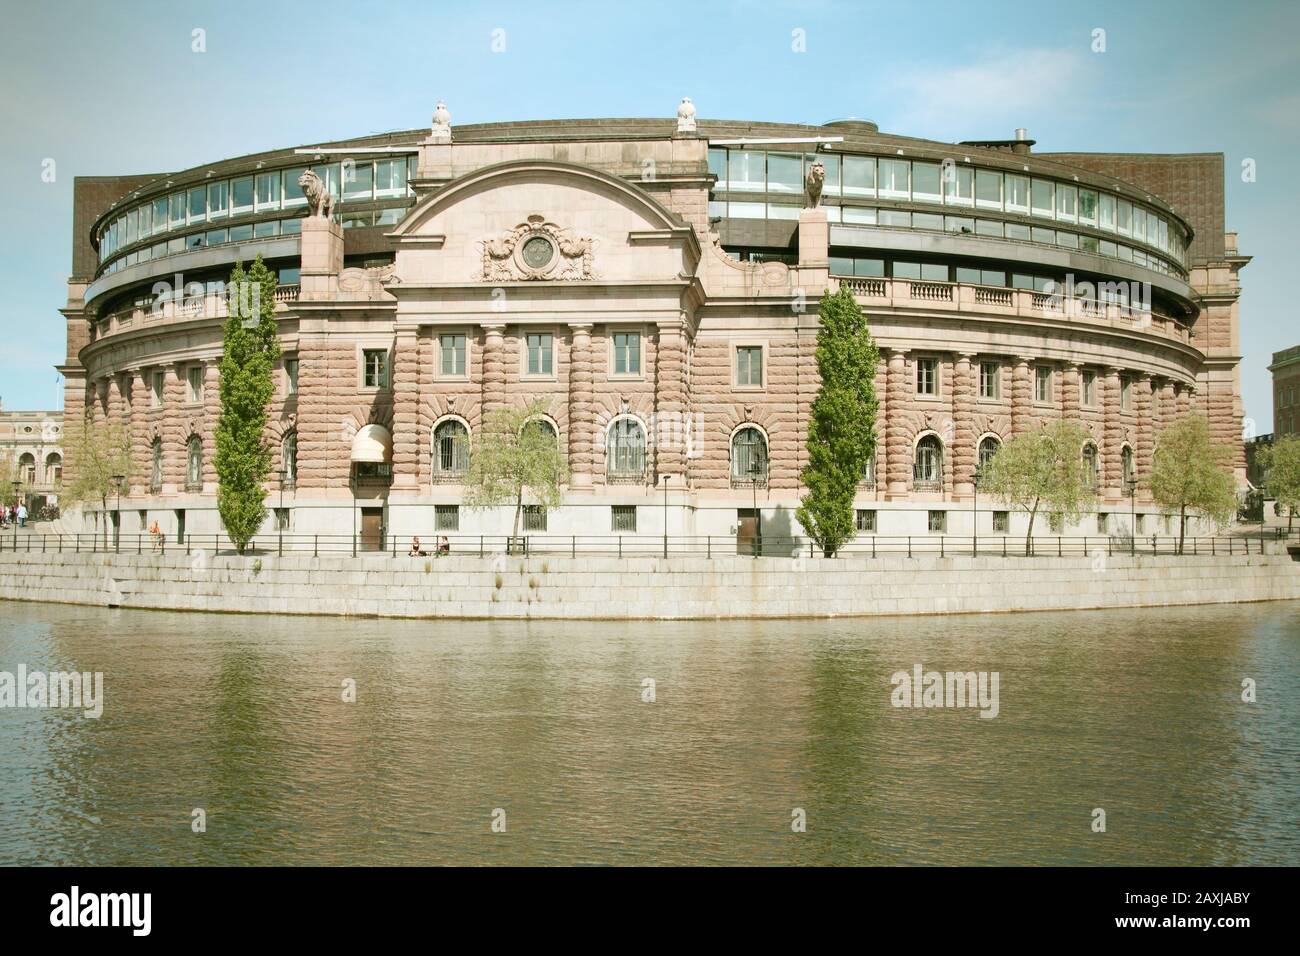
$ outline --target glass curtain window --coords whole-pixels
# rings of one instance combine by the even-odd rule
[[[1007,174],[1005,178],[1005,211],[1023,214],[1028,214],[1030,206],[1030,193],[1028,177],[1019,175]]]
[[[803,163],[801,154],[788,154],[772,152],[767,154],[767,191],[800,194],[804,191],[803,174]]]
[[[224,181],[208,184],[207,191],[208,219],[213,220],[224,218],[228,211],[228,184]]]
[[[872,196],[876,195],[876,160],[870,157],[846,156],[843,159],[843,194],[847,196],[859,195]]]
[[[1031,203],[1031,214],[1037,216],[1048,218],[1053,218],[1055,205],[1054,196],[1054,183],[1048,180],[1032,179],[1030,195]]]
[[[912,192],[914,200],[939,203],[943,201],[943,186],[941,178],[945,170],[937,163],[914,162],[912,166]]]
[[[763,191],[765,183],[765,152],[757,150],[744,150],[734,149],[729,151],[728,188],[732,190]]]
[[[976,205],[981,208],[998,210],[1002,209],[1002,196],[1003,174],[997,171],[985,170],[976,170],[975,193]]]
[[[359,200],[370,199],[373,195],[374,173],[373,163],[368,162],[344,162],[342,167],[343,173],[343,200]]]
[[[950,166],[944,184],[945,203],[949,204],[969,206],[974,204],[974,170],[969,167],[959,166]]]
[[[253,177],[244,177],[230,181],[230,206],[232,214],[238,214],[252,212],[254,200],[254,184]]]
[[[910,195],[910,163],[904,160],[880,159],[879,164],[879,196],[885,198],[908,199]]]

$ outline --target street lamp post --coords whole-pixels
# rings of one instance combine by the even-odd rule
[[[125,475],[115,474],[110,477],[114,483],[115,495],[114,530],[114,540],[115,552],[120,553],[120,499],[122,483],[125,477]]]
[[[13,524],[13,546],[16,553],[17,548],[17,539],[18,523],[16,510],[19,502],[19,493],[22,483],[20,480],[13,480],[11,483],[14,492],[15,510]]]
[[[1134,475],[1125,476],[1124,485],[1126,493],[1130,499],[1131,508],[1130,539],[1131,543],[1130,552],[1131,556],[1135,556],[1136,542],[1136,524],[1135,495],[1138,482]]]
[[[277,512],[276,520],[278,532],[278,552],[281,557],[283,553],[283,530],[284,518],[283,497],[286,469],[282,467],[278,470],[279,486],[279,505]]]
[[[753,507],[756,523],[756,536],[754,549],[754,557],[758,558],[762,551],[762,529],[761,514],[757,505],[757,490],[759,478],[762,473],[762,463],[758,455],[752,455],[750,463],[751,485],[753,493]]]
[[[663,556],[666,560],[668,556],[668,489],[670,478],[670,474],[665,473],[660,476],[663,484]]]

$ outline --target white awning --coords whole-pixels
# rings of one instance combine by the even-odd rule
[[[351,461],[356,462],[392,464],[392,440],[389,432],[382,425],[370,424],[359,430],[352,443]]]

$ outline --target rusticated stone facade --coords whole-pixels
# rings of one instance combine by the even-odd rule
[[[472,512],[463,506],[462,456],[438,436],[478,432],[489,410],[539,401],[570,466],[564,504],[545,519],[545,534],[736,534],[757,504],[766,535],[795,535],[811,403],[816,395],[816,299],[847,282],[866,313],[880,349],[876,461],[859,490],[863,527],[884,535],[968,530],[981,442],[1001,442],[1061,417],[1082,421],[1097,448],[1101,509],[1129,513],[1122,477],[1127,448],[1140,477],[1148,471],[1161,428],[1193,410],[1206,414],[1218,439],[1240,446],[1241,416],[1237,361],[1241,256],[1230,233],[1175,276],[1151,273],[1159,295],[1135,315],[1100,300],[1063,313],[1037,288],[909,278],[887,232],[848,228],[819,208],[754,221],[714,210],[720,172],[710,164],[710,138],[754,136],[748,127],[702,121],[696,131],[650,121],[470,127],[358,141],[357,149],[410,157],[408,195],[372,212],[368,229],[352,214],[300,218],[301,240],[281,237],[256,248],[275,259],[286,287],[276,294],[283,352],[267,437],[286,488],[271,479],[272,505],[282,489],[291,531],[313,534],[501,534],[511,528],[512,509]],[[129,506],[200,533],[216,531],[214,433],[219,406],[222,300],[211,295],[195,308],[123,303],[170,263],[72,276],[67,307],[66,416],[129,423],[134,454]],[[964,236],[926,240],[958,270],[984,239]],[[839,151],[881,152],[892,140],[876,130],[845,129]],[[835,264],[850,255],[892,263],[889,275],[844,276]],[[977,254],[1001,262],[1007,275],[1030,268],[1007,243],[989,242]],[[938,472],[919,489],[915,472],[920,441],[940,445]],[[190,436],[202,441],[202,487],[186,480]],[[213,269],[235,255],[233,248],[190,255]],[[162,447],[161,488],[149,489],[154,440]],[[187,374],[202,367],[203,400],[191,402]],[[824,128],[773,127],[772,135],[819,137]],[[1003,163],[996,150],[971,145],[975,163]],[[1087,256],[1076,256],[1066,268],[1101,268]],[[151,395],[156,374],[163,376],[160,403]],[[1138,511],[1158,511],[1139,490]]]

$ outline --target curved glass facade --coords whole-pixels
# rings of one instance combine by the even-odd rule
[[[1018,173],[961,163],[836,153],[789,153],[746,148],[709,147],[709,169],[717,178],[709,216],[738,219],[798,219],[805,171],[812,162],[819,161],[826,167],[823,195],[839,200],[824,207],[831,222],[844,225],[930,231],[1025,242],[1101,255],[1185,279],[1187,236],[1177,218],[1114,193],[1028,171]]]
[[[308,203],[297,181],[308,167],[316,171],[340,206],[376,201],[412,198],[409,181],[416,162],[415,156],[400,155],[381,159],[303,164],[256,172],[248,175],[212,180],[127,206],[119,214],[101,224],[96,234],[102,275],[124,267],[199,248],[300,233],[300,218]],[[393,225],[405,215],[405,204],[352,213],[341,208],[337,213],[344,227]],[[292,218],[273,218],[273,213],[298,211]]]

